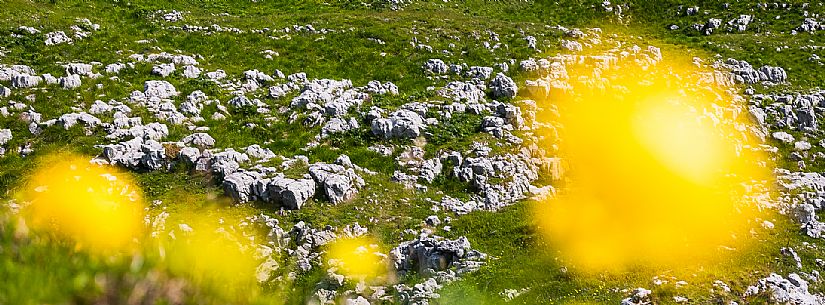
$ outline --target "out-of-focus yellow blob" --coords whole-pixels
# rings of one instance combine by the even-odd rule
[[[695,69],[680,69],[670,67],[635,69],[629,67],[600,71],[595,76],[571,71],[571,91],[555,100],[542,101],[557,104],[560,113],[561,137],[560,153],[569,165],[568,182],[560,196],[542,204],[537,214],[542,228],[567,259],[586,270],[615,270],[637,265],[670,267],[705,261],[717,254],[720,246],[745,246],[734,237],[746,235],[746,223],[754,211],[735,196],[738,191],[741,199],[742,182],[767,176],[753,159],[742,152],[749,143],[740,130],[747,118],[736,118],[737,111],[718,111],[731,105],[729,101],[720,101],[721,91],[698,86],[689,80],[701,72]]]
[[[81,247],[96,251],[124,250],[133,246],[133,241],[138,238],[143,228],[141,221],[144,207],[141,193],[128,175],[108,166],[91,164],[88,158],[71,155],[57,155],[43,159],[41,168],[37,169],[22,192],[22,199],[30,203],[24,211],[29,218],[33,228],[49,231],[74,240]]]
[[[217,216],[191,214],[187,217],[186,224],[178,224],[178,230],[175,230],[174,237],[170,237],[161,248],[164,252],[170,268],[173,272],[187,276],[194,282],[202,287],[207,287],[227,298],[239,300],[254,297],[258,291],[255,275],[257,263],[254,257],[254,249],[246,246],[242,239],[242,235],[218,224]]]
[[[379,252],[379,247],[376,242],[367,236],[352,238],[340,238],[328,246],[325,258],[329,266],[337,268],[336,272],[350,278],[361,280],[369,282],[379,280],[387,275],[388,269],[387,267],[386,256]]]

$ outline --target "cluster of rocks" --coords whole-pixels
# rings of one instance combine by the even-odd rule
[[[795,34],[798,32],[802,32],[809,33],[813,34],[821,30],[825,30],[825,23],[820,22],[813,18],[805,18],[802,25],[796,28],[791,34]]]
[[[759,280],[756,285],[748,287],[744,293],[745,297],[759,294],[764,292],[769,294],[772,302],[783,304],[812,305],[825,303],[825,298],[817,294],[813,294],[809,292],[808,282],[798,275],[794,273],[789,274],[787,279],[776,273],[772,273],[767,277]]]
[[[469,202],[464,202],[446,197],[440,202],[440,206],[445,209],[460,214],[465,214],[475,210],[496,210],[526,198],[530,195],[537,195],[548,190],[535,187],[531,183],[538,179],[539,173],[543,167],[552,166],[552,159],[542,158],[534,158],[526,151],[519,154],[508,154],[489,156],[489,151],[478,145],[469,155],[451,154],[446,158],[451,158],[455,165],[452,171],[452,175],[461,181],[470,183],[476,193]]]
[[[77,19],[78,24],[70,27],[73,34],[72,36],[67,35],[65,31],[58,31],[50,32],[45,35],[45,45],[49,46],[63,44],[71,44],[76,40],[80,40],[88,37],[91,35],[91,31],[96,31],[100,30],[100,25],[92,23],[89,19]],[[31,28],[25,32],[32,34],[36,34],[40,31],[31,29]]]
[[[792,148],[790,154],[786,157],[798,165],[799,170],[804,170],[807,166],[807,162],[813,163],[825,158],[825,153],[819,152],[812,148],[816,145],[822,146],[822,143],[810,143],[819,138],[820,124],[822,117],[821,110],[825,102],[825,92],[821,91],[804,93],[756,94],[750,93],[748,110],[754,121],[758,124],[758,128],[751,128],[752,134],[758,138],[763,139],[770,135],[778,143]],[[801,132],[797,138],[789,132]],[[778,148],[769,148],[772,153],[778,152]]]
[[[268,35],[269,38],[278,40],[283,39],[292,39],[291,34],[316,35],[324,35],[334,33],[344,32],[348,30],[354,30],[354,28],[341,30],[323,28],[317,29],[312,24],[300,25],[294,25],[281,28],[264,28],[245,30],[236,27],[222,26],[218,24],[213,24],[206,26],[186,24],[180,26],[174,25],[167,26],[167,30],[180,31],[188,33],[200,33],[206,35],[211,35],[217,33],[244,34],[251,33],[263,35]],[[277,34],[281,36],[273,36]]]
[[[478,270],[487,259],[487,255],[471,248],[470,243],[465,236],[452,240],[444,239],[440,237],[421,235],[415,240],[404,242],[390,252],[390,256],[398,273],[402,276],[413,272],[428,278],[424,283],[416,284],[411,287],[404,284],[399,284],[395,286],[402,304],[429,304],[429,300],[439,297],[438,290],[445,284],[455,280],[461,275]]]
[[[514,64],[514,60],[497,64],[493,67],[485,66],[470,66],[465,63],[457,64],[448,64],[440,59],[428,59],[422,66],[422,68],[427,75],[434,76],[446,76],[450,74],[469,79],[488,80],[492,77],[495,70],[499,70],[502,74],[508,72],[510,65]]]
[[[825,177],[817,173],[810,173],[792,172],[785,170],[777,170],[778,181],[783,191],[783,195],[778,198],[781,203],[779,208],[799,223],[803,233],[814,238],[819,238],[825,236],[825,223],[819,221],[817,212],[825,208]]]
[[[630,296],[626,298],[621,301],[621,305],[644,305],[653,304],[651,297],[653,291],[643,288],[637,288],[632,291]]]
[[[733,78],[734,83],[741,84],[754,84],[758,83],[775,84],[784,83],[787,79],[787,74],[783,68],[765,65],[757,69],[755,69],[746,61],[729,58],[723,62],[719,62],[715,64],[716,68],[730,70]]]
[[[743,32],[747,30],[748,26],[754,21],[754,17],[751,15],[741,15],[724,24],[728,32]],[[705,35],[711,35],[718,29],[722,28],[724,20],[716,18],[710,18],[705,24],[693,24],[691,28]],[[678,26],[674,27],[670,29],[678,29]],[[688,8],[688,10],[695,9],[693,8]]]
[[[177,22],[183,20],[184,16],[187,12],[183,12],[175,10],[165,11],[167,10],[159,10],[153,13],[151,18],[155,18],[167,22]]]
[[[43,77],[37,75],[31,67],[24,65],[11,65],[13,66],[0,65],[0,81],[9,82],[13,88],[28,88],[36,86],[43,80]],[[10,93],[9,89],[7,88],[3,90],[5,95]]]
[[[257,277],[260,282],[266,282],[272,280],[286,280],[283,276],[275,277],[280,268],[284,258],[295,263],[298,270],[290,271],[285,276],[290,280],[296,278],[298,273],[306,273],[319,266],[326,266],[326,277],[316,284],[314,295],[310,298],[323,305],[346,298],[345,304],[368,304],[372,301],[381,302],[392,301],[392,296],[388,294],[385,286],[367,286],[363,281],[358,281],[354,290],[341,291],[346,288],[345,280],[356,280],[337,273],[336,263],[332,260],[323,261],[323,247],[339,239],[354,238],[367,234],[368,229],[357,224],[349,225],[339,229],[328,226],[321,228],[315,228],[304,222],[297,222],[290,230],[285,230],[280,227],[277,219],[262,214],[247,219],[242,225],[253,224],[268,231],[265,244],[258,244],[259,252],[263,252],[264,261],[259,266],[257,270]],[[386,261],[387,255],[379,252],[376,245],[368,245],[378,258]]]
[[[238,202],[259,201],[276,204],[279,208],[290,209],[298,209],[311,198],[315,196],[317,190],[333,203],[337,203],[351,199],[364,184],[363,180],[354,170],[362,170],[353,165],[345,155],[340,156],[337,164],[318,163],[309,165],[308,173],[301,178],[287,178],[282,172],[299,161],[306,164],[308,159],[299,157],[294,160],[285,160],[281,169],[257,165],[248,169],[241,168],[242,164],[250,163],[250,156],[261,161],[266,161],[275,157],[275,153],[256,145],[247,147],[243,153],[232,149],[220,150],[210,148],[215,145],[215,140],[206,133],[194,133],[177,142],[159,142],[168,135],[168,129],[164,124],[156,123],[141,125],[139,120],[134,120],[126,128],[113,131],[117,138],[130,136],[133,138],[116,144],[104,145],[102,156],[106,162],[126,167],[135,170],[166,170],[179,161],[192,166],[197,170],[213,173],[219,180],[227,194]],[[59,121],[67,128],[79,122],[89,125],[100,124],[99,120],[89,115],[84,114],[77,117],[64,115]]]
[[[819,109],[825,105],[825,91],[820,91],[803,94],[801,93],[791,94],[755,94],[750,97],[750,102],[749,111],[760,126],[769,127],[781,130],[797,130],[811,133],[819,130]],[[782,131],[777,132],[784,133],[774,137],[783,142],[786,142],[791,144],[795,143],[792,136]]]

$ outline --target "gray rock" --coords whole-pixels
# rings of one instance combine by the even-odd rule
[[[291,100],[290,107],[294,109],[307,109],[314,112],[319,112],[318,115],[323,115],[333,117],[343,117],[348,114],[351,109],[359,107],[362,104],[369,98],[368,94],[352,88],[352,83],[348,80],[337,81],[337,80],[322,79],[309,82],[305,82],[299,95]],[[319,120],[313,120],[314,123],[320,123]]]
[[[316,163],[309,167],[309,173],[315,181],[318,188],[322,190],[328,199],[335,204],[351,199],[358,193],[358,189],[364,186],[365,182],[361,177],[356,174],[352,168],[346,168],[343,166],[335,164]]]
[[[176,68],[174,63],[163,63],[165,64],[155,65],[151,71],[152,74],[157,75],[162,77],[166,77],[170,75],[176,71]]]
[[[379,118],[372,121],[371,125],[371,129],[374,135],[387,139],[396,137],[401,138],[415,138],[421,135],[426,128],[426,124],[423,118],[418,113],[404,109],[393,112],[388,118]]]
[[[114,111],[114,107],[102,101],[98,100],[96,100],[92,105],[90,108],[89,113],[96,115],[108,113]]]
[[[763,66],[758,69],[761,81],[766,81],[774,83],[782,83],[787,79],[787,75],[784,69],[780,67],[767,66]]]
[[[43,80],[40,76],[36,76],[25,74],[17,74],[11,78],[11,83],[12,87],[17,88],[28,88],[36,86]]]
[[[130,169],[137,169],[158,170],[164,168],[168,165],[168,161],[166,157],[166,150],[162,144],[154,140],[142,141],[144,139],[136,138],[131,140],[115,144],[105,145],[103,148],[103,155],[112,165],[120,165]]]
[[[429,226],[435,227],[441,224],[441,221],[438,216],[434,215],[430,215],[432,216],[428,216],[425,220],[425,223]]]
[[[437,292],[443,287],[433,278],[429,278],[423,282],[416,284],[412,287],[410,287],[404,284],[399,284],[394,287],[398,292],[400,304],[407,305],[429,305],[429,299],[437,299],[441,297]]]
[[[144,83],[144,94],[146,98],[150,98],[154,97],[162,99],[166,99],[179,95],[176,89],[173,85],[166,81],[149,80]]]
[[[344,305],[370,305],[370,302],[365,298],[361,296],[356,297],[358,298],[352,299],[346,299],[344,303]],[[396,0],[394,1],[398,1],[400,0]]]
[[[722,19],[712,18],[707,21],[707,23],[701,28],[701,32],[705,35],[709,35],[712,34],[715,29],[719,28],[722,24]]]
[[[102,124],[101,120],[94,116],[84,112],[79,113],[73,113],[65,114],[61,116],[57,119],[56,124],[63,126],[67,130],[72,127],[79,123],[84,125],[84,127],[89,128],[93,128],[98,126]]]
[[[539,70],[539,66],[536,60],[532,58],[529,59],[520,61],[519,65],[519,69],[522,71],[527,72],[532,72],[537,71]]]
[[[632,291],[631,296],[622,300],[621,305],[643,305],[652,304],[651,295],[652,291],[647,289],[641,288],[637,288]]]
[[[802,263],[801,259],[794,249],[789,247],[784,247],[780,249],[780,253],[784,256],[792,258],[796,264],[797,268],[801,269],[802,267]]]
[[[217,81],[227,77],[227,74],[222,70],[215,70],[217,71],[208,72],[206,73],[207,77],[208,78],[213,81]]]
[[[197,67],[192,65],[188,65],[183,67],[183,75],[184,77],[192,79],[197,78],[201,75],[202,71]]]
[[[61,31],[57,31],[55,32],[51,32],[46,34],[45,46],[46,45],[48,46],[66,43],[72,44],[73,40],[66,35],[65,32]]]
[[[248,156],[252,158],[264,161],[272,159],[278,156],[269,149],[261,147],[260,145],[255,144],[247,147],[245,151]]]
[[[184,144],[193,146],[201,148],[212,148],[215,144],[215,139],[206,133],[194,133],[183,138],[182,141]]]
[[[571,40],[561,40],[561,47],[564,49],[571,51],[577,52],[581,52],[583,49],[583,47],[581,43],[577,41]]]
[[[292,210],[300,209],[307,201],[315,195],[316,189],[316,182],[311,179],[295,179],[280,177],[281,176],[270,179],[260,180],[256,182],[256,192],[263,202],[269,202],[278,203],[281,208]]]
[[[125,68],[126,68],[126,65],[122,63],[114,63],[106,66],[105,69],[106,73],[113,74],[119,74],[119,72]]]
[[[256,181],[264,177],[262,174],[254,171],[237,171],[227,174],[223,179],[222,185],[226,194],[233,198],[236,202],[243,203],[255,200],[254,190]]]
[[[502,73],[498,73],[492,81],[491,80],[490,86],[492,93],[493,97],[498,98],[511,98],[515,97],[518,92],[518,87],[514,81],[510,78]]]
[[[763,66],[758,69],[754,69],[748,62],[728,58],[722,65],[724,67],[731,70],[734,77],[733,79],[736,83],[751,84],[762,82],[766,82],[774,84],[786,82],[787,74],[783,68],[771,66]]]
[[[737,18],[733,19],[732,20],[728,22],[728,26],[732,29],[739,32],[743,32],[747,30],[748,25],[753,21],[753,16],[751,15],[741,15]]]
[[[488,79],[492,76],[493,68],[491,67],[472,66],[466,71],[465,76],[469,78],[484,80]]]
[[[522,114],[521,108],[515,105],[501,103],[496,108],[496,115],[504,119],[505,123],[511,125],[513,128],[518,129],[522,128],[525,124],[524,118]]]
[[[533,36],[526,36],[525,39],[527,42],[528,48],[535,50],[537,50],[537,39]]]
[[[392,156],[395,150],[392,146],[388,146],[380,144],[375,144],[369,147],[368,146],[368,150],[375,152],[383,156]]]
[[[463,101],[469,103],[480,103],[485,101],[486,87],[483,83],[454,81],[449,83],[443,88],[436,92],[441,96],[459,102]]]
[[[353,118],[346,120],[342,118],[335,117],[330,119],[329,119],[321,129],[320,138],[325,138],[333,134],[339,133],[343,133],[347,131],[356,129],[360,127],[357,120]]]
[[[81,79],[79,75],[77,74],[71,74],[67,76],[59,78],[58,81],[59,85],[65,89],[73,89],[81,86]]]
[[[13,139],[12,133],[10,129],[0,129],[0,145],[4,145],[10,141],[12,139]]]
[[[65,68],[66,74],[74,74],[87,76],[91,76],[93,73],[92,71],[93,67],[91,64],[81,63],[70,63],[63,66]]]
[[[178,154],[178,158],[182,161],[187,164],[196,164],[198,160],[202,155],[200,149],[192,147],[182,147]]]
[[[439,158],[433,158],[423,162],[420,168],[419,176],[420,180],[422,180],[427,183],[432,183],[437,176],[441,174],[443,166]]]
[[[397,86],[391,82],[387,82],[383,84],[381,82],[373,80],[369,82],[366,87],[366,91],[374,94],[383,95],[389,94],[392,95],[398,95],[399,93]]]
[[[227,102],[230,106],[237,108],[245,107],[249,107],[256,106],[256,103],[255,103],[251,100],[245,96],[241,95],[239,95],[234,97]]]
[[[794,142],[794,137],[786,132],[779,131],[777,132],[772,133],[772,137],[775,139],[787,144],[790,144]]]
[[[274,78],[267,74],[259,71],[257,70],[248,70],[244,72],[244,79],[254,81],[260,84],[268,83],[274,81]]]
[[[825,30],[825,24],[820,23],[816,19],[812,18],[805,18],[803,22],[803,24],[796,28],[796,31],[810,33],[814,33],[817,31],[821,30]]]
[[[414,240],[404,242],[390,252],[390,255],[398,272],[404,274],[411,272],[416,272],[424,276],[427,276],[439,271],[443,271],[451,268],[455,268],[461,273],[465,273],[475,271],[486,258],[486,255],[471,248],[471,244],[466,237],[462,237],[452,240],[448,240],[437,237],[428,237],[422,236]]]
[[[424,71],[430,74],[437,75],[446,74],[448,71],[448,67],[442,60],[438,59],[429,59],[423,66]]]
[[[10,96],[12,93],[11,89],[8,88],[1,85],[0,86],[0,97],[6,98]]]

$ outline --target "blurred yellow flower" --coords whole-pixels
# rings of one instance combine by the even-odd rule
[[[542,228],[564,255],[579,266],[595,270],[620,269],[633,265],[679,265],[713,258],[719,246],[741,246],[732,236],[746,236],[746,225],[754,211],[743,202],[741,182],[768,177],[766,171],[757,165],[762,157],[748,149],[757,145],[750,142],[744,128],[747,118],[734,108],[724,92],[698,86],[689,79],[701,73],[697,69],[668,67],[649,67],[645,70],[626,67],[601,71],[595,76],[571,72],[572,94],[556,101],[562,114],[559,125],[563,126],[561,152],[569,165],[569,182],[562,194],[543,205],[538,213]]]
[[[162,241],[161,247],[171,271],[186,276],[201,287],[207,287],[229,299],[240,300],[252,298],[257,295],[258,289],[255,273],[258,263],[254,256],[254,250],[240,233],[236,232],[229,226],[223,226],[219,224],[219,215],[202,212],[200,213],[186,213],[186,223],[177,225],[173,237]]]
[[[336,272],[350,278],[368,282],[379,281],[385,278],[388,272],[386,256],[378,250],[380,249],[376,242],[370,237],[363,236],[351,238],[346,237],[338,239],[328,246],[325,258],[329,267],[337,269]]]
[[[73,240],[81,247],[96,251],[124,250],[135,245],[134,240],[140,236],[143,228],[142,224],[144,204],[141,193],[128,175],[108,166],[91,164],[88,158],[72,155],[57,155],[42,160],[44,165],[33,174],[22,193],[22,199],[30,204],[24,211],[34,229],[41,229]]]

